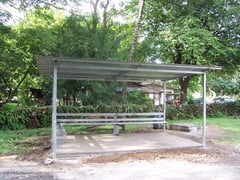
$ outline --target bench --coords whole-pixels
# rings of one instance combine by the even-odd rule
[[[145,113],[57,113],[57,123],[61,125],[62,127],[65,125],[114,125],[113,132],[114,135],[118,135],[119,131],[118,127],[119,125],[136,124],[162,124],[163,126],[163,131],[165,131],[165,127],[166,123],[164,116],[164,113],[160,112],[149,112]]]

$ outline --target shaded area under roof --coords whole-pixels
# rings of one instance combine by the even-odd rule
[[[52,76],[54,69],[54,64],[57,64],[58,70],[57,74],[58,79],[67,79],[84,80],[107,81],[123,81],[136,82],[148,80],[160,80],[165,81],[175,79],[180,77],[196,75],[201,74],[209,70],[216,70],[222,68],[218,66],[202,66],[175,64],[167,64],[145,63],[126,62],[112,61],[91,60],[85,59],[71,58],[59,57],[55,57],[37,56],[36,58],[39,69],[41,74],[46,75]]]

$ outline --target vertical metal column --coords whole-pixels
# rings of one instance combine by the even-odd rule
[[[56,160],[56,156],[57,140],[57,124],[56,120],[57,110],[57,103],[56,105],[57,97],[57,64],[58,63],[54,62],[54,66],[53,79],[53,86],[52,103],[52,143],[51,141],[52,145],[52,156],[53,160]]]
[[[203,114],[202,129],[202,144],[205,149],[206,145],[206,111],[207,113],[206,106],[206,73],[205,71],[202,77],[203,77],[203,86],[202,84],[203,88]]]
[[[164,120],[163,129],[165,133],[166,119],[166,81],[164,81],[163,84],[163,103],[164,109],[163,107],[163,112],[164,116],[163,114],[164,118],[163,116]]]
[[[117,114],[115,114],[114,117],[114,122],[115,122],[114,126],[114,130],[113,134],[117,136],[119,135],[119,130],[117,122]]]

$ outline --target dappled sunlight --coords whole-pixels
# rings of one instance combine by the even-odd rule
[[[71,140],[76,140],[76,137],[72,135],[68,135],[66,138],[66,139]]]
[[[77,154],[81,155],[82,154],[102,153],[115,152],[138,151],[145,150],[168,149],[175,148],[194,147],[198,147],[202,145],[198,143],[189,139],[183,138],[170,134],[166,132],[165,133],[161,132],[156,132],[152,133],[150,132],[148,133],[138,133],[120,134],[119,136],[98,134],[100,135],[87,136],[83,135],[75,135],[77,141],[65,141],[64,144],[59,146],[57,150],[57,155],[62,156],[69,156]]]
[[[90,139],[86,136],[82,137],[86,140]]]
[[[89,143],[89,147],[90,146],[92,147],[96,145],[92,143]]]

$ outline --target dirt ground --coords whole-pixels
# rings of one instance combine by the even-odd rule
[[[74,158],[59,160],[55,163],[45,165],[44,162],[48,156],[46,150],[37,150],[33,153],[19,156],[4,156],[0,157],[0,179],[105,179],[132,179],[196,179],[240,179],[240,146],[222,145],[215,144],[214,142],[225,135],[225,132],[216,126],[207,126],[207,148],[195,148],[171,149],[125,153],[118,154],[98,155],[91,155]],[[200,136],[176,131],[170,131],[175,135],[182,137],[189,138],[197,142],[201,142]]]

